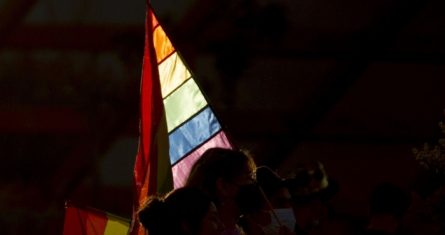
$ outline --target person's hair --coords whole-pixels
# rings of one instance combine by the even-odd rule
[[[295,206],[305,206],[314,201],[319,201],[326,202],[333,198],[339,192],[339,186],[338,182],[328,177],[325,167],[320,161],[313,159],[311,160],[305,160],[297,164],[296,168],[285,178],[286,184],[289,191],[292,196],[292,199]],[[311,182],[316,182],[315,187],[311,185]]]
[[[202,220],[207,213],[212,202],[209,196],[197,188],[185,187],[174,190],[164,198],[157,196],[151,196],[148,200],[138,212],[138,218],[141,224],[148,230],[150,235],[171,234],[179,235],[186,234],[198,234]],[[187,227],[188,231],[184,231],[184,223]]]
[[[206,192],[217,200],[216,195],[216,181],[220,178],[228,182],[236,180],[243,172],[246,166],[251,169],[255,169],[255,164],[252,157],[247,153],[245,151],[219,148],[211,148],[204,152],[200,159],[196,161],[192,168],[189,176],[185,185],[199,188]]]

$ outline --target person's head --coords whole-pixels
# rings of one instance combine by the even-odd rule
[[[287,185],[291,195],[293,204],[294,212],[297,218],[297,222],[302,229],[306,228],[308,229],[314,226],[317,226],[327,214],[327,202],[337,193],[338,185],[333,181],[329,180],[323,164],[321,162],[314,160],[309,160],[311,161],[301,162],[286,178]]]
[[[297,166],[286,178],[289,183],[291,194],[299,197],[311,195],[316,193],[321,192],[328,188],[329,184],[327,174],[323,165],[321,162],[313,160],[310,161],[302,162],[297,165]]]
[[[241,186],[253,183],[253,172],[255,168],[255,164],[251,156],[242,151],[229,149],[217,148],[210,148],[195,163],[192,168],[186,184],[188,186],[199,188],[212,196],[217,203],[221,203],[226,200],[235,200]]]
[[[198,189],[189,187],[185,187],[173,191],[167,195],[164,199],[160,197],[154,196],[150,197],[149,199],[138,212],[138,217],[141,224],[148,230],[150,235],[166,234],[187,235],[220,235],[223,228],[218,215],[216,207],[210,198],[205,193]]]

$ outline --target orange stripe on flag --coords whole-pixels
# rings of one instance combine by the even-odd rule
[[[158,63],[163,60],[174,52],[175,48],[172,45],[161,26],[157,26],[153,33],[153,41],[156,52],[157,61]]]

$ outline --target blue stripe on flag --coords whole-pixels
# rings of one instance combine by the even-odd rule
[[[170,157],[170,161],[172,165],[176,163],[179,160],[185,155],[195,148],[203,143],[221,129],[221,127],[209,106],[203,110],[197,115],[170,134],[169,137],[170,151],[169,149]]]

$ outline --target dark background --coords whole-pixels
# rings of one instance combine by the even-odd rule
[[[170,38],[185,60],[235,144],[252,151],[259,165],[266,164],[286,174],[299,160],[316,159],[323,161],[329,176],[339,182],[340,190],[335,199],[336,209],[354,216],[366,215],[367,194],[378,182],[389,181],[406,188],[418,187],[420,169],[411,151],[427,142],[434,145],[441,136],[438,122],[444,119],[445,31],[444,2],[437,0],[368,0],[358,1],[298,0],[216,1],[194,0],[153,0],[152,4]],[[143,1],[111,1],[1,0],[0,5],[0,157],[0,225],[3,234],[62,234],[64,200],[70,200],[79,205],[93,207],[130,218],[132,202],[132,169],[137,147],[139,82],[143,48],[145,6]]]

